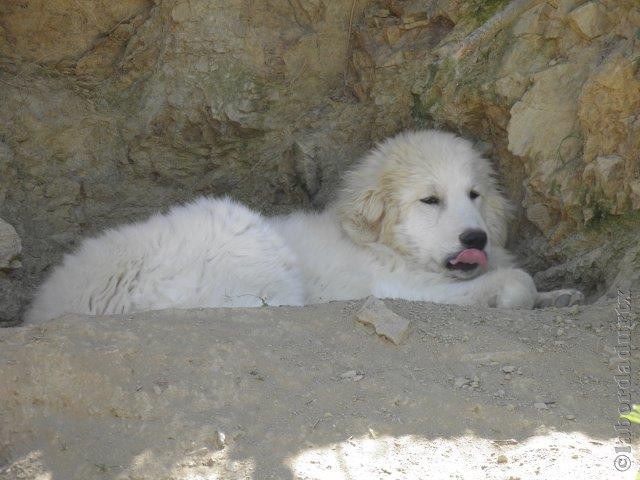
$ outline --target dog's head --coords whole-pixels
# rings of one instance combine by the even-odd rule
[[[493,246],[504,246],[507,232],[506,225],[509,214],[508,204],[498,189],[490,163],[472,148],[471,143],[452,134],[438,131],[420,131],[400,134],[378,145],[354,170],[347,174],[344,186],[337,200],[337,206],[343,228],[354,242],[363,245],[384,244],[426,270],[445,273],[458,278],[470,278],[484,271]]]

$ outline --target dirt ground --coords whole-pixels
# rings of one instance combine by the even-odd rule
[[[637,333],[625,337],[627,317],[612,298],[610,304],[532,311],[504,311],[386,300],[387,307],[411,321],[409,338],[396,346],[353,318],[363,301],[341,302],[298,308],[228,309],[154,312],[99,318],[67,316],[38,327],[19,327],[0,330],[0,479],[66,480],[115,479],[501,479],[634,479],[638,468],[640,426],[615,427],[627,394],[639,402],[640,356],[636,347],[626,356],[624,344],[639,345]]]

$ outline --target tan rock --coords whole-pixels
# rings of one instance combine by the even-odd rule
[[[533,76],[533,84],[521,99],[511,108],[511,120],[508,126],[508,140],[509,150],[515,154],[553,163],[560,159],[558,153],[565,140],[577,132],[577,99],[580,85],[584,79],[583,66],[566,63],[552,67]],[[571,158],[578,153],[579,148],[573,148],[565,153],[565,158]]]
[[[495,81],[495,89],[497,94],[510,101],[514,101],[521,98],[526,91],[530,84],[530,82],[528,78],[518,73],[514,73],[503,77]]]
[[[147,0],[125,0],[113,2],[102,2],[87,4],[69,2],[65,0],[33,0],[28,3],[27,9],[24,2],[3,2],[0,14],[6,37],[11,47],[8,51],[10,57],[50,64],[54,64],[64,59],[75,59],[90,48],[98,38],[110,32],[119,25],[123,19],[127,19],[151,7],[152,3]]]
[[[631,59],[628,55],[621,52],[613,52],[586,81],[581,93],[578,113],[582,128],[586,135],[585,148],[585,157],[588,162],[600,155],[622,154],[626,150],[629,161],[633,161],[631,157],[637,157],[637,138],[631,134],[632,125],[628,121],[640,111],[640,81],[635,74],[635,68]]]
[[[602,8],[600,2],[596,1],[590,1],[578,7],[570,12],[568,17],[572,27],[587,39],[593,39],[601,35],[605,32],[607,26],[606,13]]]
[[[534,35],[539,35],[544,31],[545,25],[544,21],[550,11],[550,7],[544,3],[536,6],[525,12],[515,23],[512,29],[513,36]]]
[[[609,156],[602,156],[595,159],[596,160],[586,166],[583,174],[585,178],[591,178],[598,184],[602,186],[610,184],[615,180],[619,180],[620,175],[624,174],[624,163],[622,158],[616,155]]]
[[[393,25],[384,29],[385,37],[388,43],[392,46],[396,44],[400,40],[402,33],[400,27]]]
[[[526,212],[527,218],[533,223],[544,233],[549,231],[552,225],[552,222],[548,207],[542,204],[538,203],[527,207]]]

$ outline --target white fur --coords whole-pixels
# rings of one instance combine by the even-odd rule
[[[369,295],[460,304],[521,308],[532,308],[537,292],[530,275],[513,267],[510,255],[504,250],[508,207],[495,182],[490,164],[473,149],[469,142],[446,132],[424,131],[401,134],[379,145],[348,175],[336,201],[321,213],[300,212],[268,219],[229,199],[202,198],[147,220],[104,232],[99,237],[85,240],[76,253],[67,256],[40,288],[25,320],[40,322],[67,312],[91,314],[111,314],[172,307],[177,308],[275,305],[296,305],[364,297]],[[446,258],[462,249],[458,236],[467,228],[484,229],[488,234],[488,266],[470,274],[445,268]],[[441,205],[427,205],[419,200],[432,195],[441,198]],[[472,188],[481,195],[473,201],[468,195]]]

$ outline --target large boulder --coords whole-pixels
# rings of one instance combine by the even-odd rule
[[[441,127],[475,139],[497,163],[505,189],[518,208],[511,241],[542,287],[571,284],[585,289],[592,299],[615,289],[622,259],[637,240],[640,191],[638,171],[640,91],[637,66],[640,7],[634,0],[480,1],[463,2],[366,0],[242,1],[135,0],[95,3],[60,1],[4,2],[0,8],[0,216],[22,232],[24,274],[11,280],[13,287],[28,294],[51,266],[82,237],[114,224],[143,217],[168,205],[204,194],[230,194],[268,213],[325,205],[343,171],[376,141],[407,127]],[[579,258],[591,259],[592,276],[577,275],[569,263]],[[566,267],[549,271],[558,263]]]

